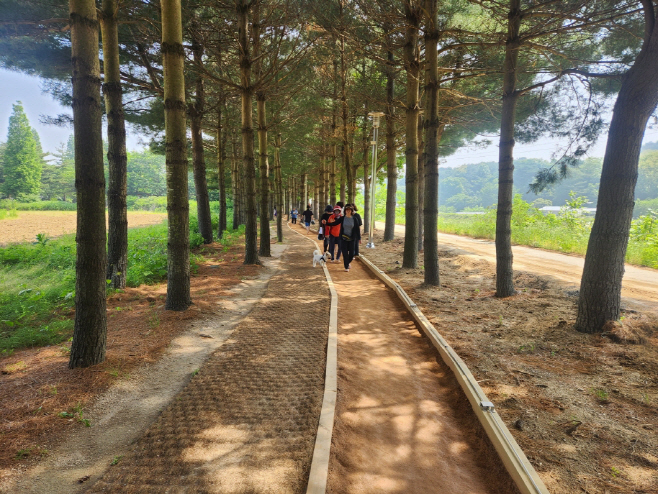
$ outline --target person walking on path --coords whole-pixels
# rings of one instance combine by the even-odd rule
[[[310,231],[310,227],[313,216],[313,213],[309,204],[307,208],[302,214],[307,232],[308,234]]]
[[[356,204],[351,203],[353,204],[347,204],[346,207],[351,206],[353,210],[353,216],[355,219],[357,223],[359,230],[359,240],[361,237],[361,227],[363,224],[361,216],[359,215],[357,211],[358,211]],[[360,242],[355,243],[354,253],[354,257],[358,257],[359,255],[359,246]]]
[[[354,216],[353,206],[350,204],[346,204],[344,208],[345,216],[341,217],[334,222],[334,224],[340,224],[340,249],[343,255],[343,261],[346,273],[350,270],[350,266],[355,254],[355,247],[361,240],[360,229],[356,219]]]
[[[329,236],[329,251],[331,254],[331,262],[338,261],[341,255],[340,244],[340,226],[342,219],[340,215],[341,211],[340,206],[334,206],[333,214],[327,221]],[[335,246],[338,246],[338,252],[334,260]]]
[[[327,252],[329,244],[329,234],[327,222],[332,215],[333,211],[331,205],[327,205],[320,219],[320,226],[322,229],[324,247],[323,252]]]
[[[297,221],[298,211],[296,208],[293,208],[290,215],[292,220],[292,224],[296,224]]]

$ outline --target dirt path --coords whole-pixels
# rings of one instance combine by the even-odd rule
[[[146,492],[297,493],[305,490],[323,393],[324,367],[329,311],[329,293],[322,271],[313,269],[307,258],[309,247],[303,239],[290,234],[287,240],[290,245],[282,259],[279,272],[270,280],[266,293],[246,319],[239,324],[227,342],[213,355],[119,464],[110,468],[89,492]]]
[[[341,259],[339,263],[327,264],[338,294],[338,394],[327,489],[327,493],[418,493],[439,492],[443,494],[460,493],[513,493],[511,481],[481,438],[479,424],[451,372],[443,363],[437,364],[435,351],[430,348],[399,300],[357,260],[353,262],[349,273],[345,272]]]
[[[8,217],[0,221],[0,246],[11,243],[20,242],[34,241],[38,233],[45,233],[51,238],[75,232],[76,228],[76,211],[18,211],[18,215],[15,219]],[[128,224],[129,228],[159,224],[166,218],[166,213],[156,213],[128,211]]]
[[[581,256],[571,255],[523,246],[514,245],[513,250],[515,270],[530,272],[541,275],[548,275],[565,282],[572,283],[577,287],[580,283],[585,259]],[[658,309],[658,270],[626,264],[622,287],[622,296],[631,299],[649,308]],[[474,254],[490,262],[495,264],[495,245],[493,241],[441,233],[439,233],[439,245],[461,250],[458,254]],[[396,234],[403,236],[405,230],[403,225],[395,225]],[[377,222],[377,227],[383,229],[385,223]]]

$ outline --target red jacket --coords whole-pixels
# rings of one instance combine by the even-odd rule
[[[334,237],[339,237],[340,235],[340,227],[341,229],[340,223],[333,226],[331,224],[335,222],[335,218],[333,214],[329,219],[327,225],[327,234],[328,234]]]

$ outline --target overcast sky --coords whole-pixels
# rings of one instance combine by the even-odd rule
[[[31,125],[39,133],[44,151],[55,151],[61,143],[65,143],[72,132],[71,128],[40,124],[40,115],[54,116],[61,113],[71,113],[70,109],[60,105],[47,94],[42,94],[40,80],[36,77],[29,76],[19,73],[0,69],[0,138],[0,142],[6,141],[8,121],[12,111],[12,104],[18,101],[22,102]],[[498,160],[498,136],[490,136],[492,145],[485,147],[466,147],[441,162],[441,166],[458,166],[466,164]],[[516,158],[541,158],[549,160],[557,148],[557,143],[547,139],[542,139],[532,144],[516,144],[514,154]],[[605,151],[606,134],[602,136],[590,152],[589,156],[602,157]],[[128,150],[141,150],[140,136],[134,135],[128,128]],[[651,123],[645,134],[645,142],[658,141],[658,126]]]

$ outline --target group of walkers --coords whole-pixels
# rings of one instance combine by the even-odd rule
[[[329,252],[331,256],[331,262],[338,262],[342,254],[345,271],[349,271],[353,258],[359,255],[359,245],[361,241],[361,231],[362,221],[360,216],[357,212],[356,204],[346,204],[343,206],[342,202],[338,202],[334,208],[329,205],[326,206],[324,214],[320,217],[320,223],[322,229],[318,236],[324,238],[324,252]]]
[[[361,241],[361,227],[363,223],[355,204],[344,204],[338,201],[336,206],[327,205],[320,219],[319,240],[324,240],[324,253],[329,252],[331,256],[330,262],[338,262],[342,254],[345,271],[348,272],[353,258],[359,256],[359,245]],[[301,215],[304,221],[304,225],[309,233],[313,219],[313,214],[310,204]],[[294,207],[290,212],[291,223],[296,224],[300,212]]]

